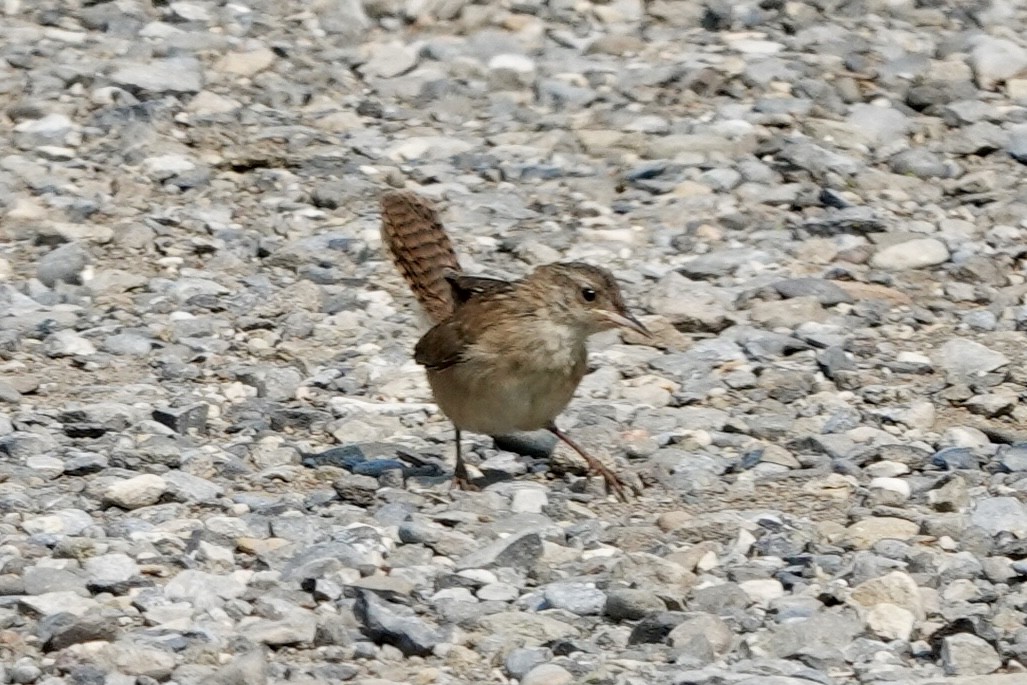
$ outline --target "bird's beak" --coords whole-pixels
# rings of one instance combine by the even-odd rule
[[[650,332],[636,317],[625,311],[621,313],[603,310],[601,315],[616,326],[634,331],[646,337],[653,337]]]

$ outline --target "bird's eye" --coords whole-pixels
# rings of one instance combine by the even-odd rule
[[[592,302],[596,300],[597,293],[594,289],[589,287],[584,287],[581,291],[582,298],[587,302]]]

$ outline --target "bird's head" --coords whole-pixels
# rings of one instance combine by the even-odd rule
[[[611,273],[605,269],[578,262],[545,265],[538,268],[529,278],[540,283],[551,296],[548,304],[553,314],[586,336],[613,328],[624,328],[650,337],[649,331],[627,309],[619,286]]]

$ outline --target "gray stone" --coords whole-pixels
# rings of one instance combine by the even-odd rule
[[[794,329],[809,322],[819,322],[825,320],[826,314],[817,296],[804,296],[785,300],[754,303],[751,307],[750,314],[752,321],[768,329],[775,329],[779,328]]]
[[[752,262],[767,263],[772,260],[772,255],[765,251],[754,249],[734,249],[732,250],[722,250],[695,257],[678,269],[679,273],[691,279],[709,279],[733,274],[737,270]]]
[[[198,402],[179,407],[155,409],[152,414],[153,419],[179,433],[184,434],[191,430],[202,431],[206,429],[210,406],[205,402]]]
[[[88,513],[77,509],[65,509],[46,515],[25,519],[22,523],[22,527],[28,534],[46,534],[79,535],[88,527],[94,525],[94,520]]]
[[[1004,446],[1000,448],[998,454],[1000,462],[1005,469],[1011,472],[1020,472],[1027,471],[1027,444],[1015,444],[1017,445]]]
[[[665,317],[679,330],[690,332],[705,332],[716,333],[728,327],[731,323],[727,308],[729,302],[724,293],[705,284],[693,282],[681,275],[672,272],[660,280],[655,287],[649,289],[647,296],[647,305],[650,310]]]
[[[944,162],[942,157],[928,150],[921,148],[912,148],[898,153],[889,159],[889,164],[893,172],[897,174],[913,176],[923,179],[938,178],[944,178],[950,175],[950,169]]]
[[[88,597],[84,597],[73,591],[59,591],[39,595],[22,597],[19,601],[22,606],[41,616],[46,616],[66,612],[77,616],[81,616],[99,606],[96,601]]]
[[[359,592],[355,608],[356,615],[363,624],[364,632],[377,643],[394,645],[407,656],[423,656],[428,654],[445,639],[440,630],[429,625],[419,618],[409,613],[400,613],[404,607],[390,604],[380,599],[372,592],[366,590]]]
[[[43,671],[29,658],[23,658],[14,663],[9,670],[10,682],[20,684],[25,684],[35,682],[43,675]]]
[[[167,486],[167,493],[178,501],[189,502],[212,503],[225,493],[222,487],[208,480],[183,471],[173,470],[164,474],[163,478]]]
[[[252,641],[274,647],[280,647],[290,645],[307,645],[313,643],[317,628],[317,620],[312,612],[292,606],[280,619],[260,619],[253,621],[248,621],[240,624],[240,631]]]
[[[256,388],[259,396],[274,401],[284,401],[293,399],[299,386],[304,379],[298,370],[288,367],[271,367],[269,368],[253,369],[239,375],[241,381]]]
[[[101,346],[104,351],[121,356],[144,356],[149,355],[156,343],[151,339],[141,335],[129,333],[122,333],[106,337],[103,341]]]
[[[303,580],[324,577],[343,568],[357,568],[363,565],[373,565],[374,560],[372,556],[363,552],[355,546],[342,542],[328,542],[294,548],[294,552],[281,567],[282,580]]]
[[[95,641],[113,641],[119,634],[119,629],[113,622],[93,613],[82,616],[77,616],[71,613],[57,613],[41,619],[39,623],[38,634],[43,643],[44,650],[50,652],[61,650],[72,645]]]
[[[36,565],[23,570],[24,593],[31,595],[38,595],[61,592],[71,592],[83,596],[89,596],[84,578],[79,574],[69,570]]]
[[[538,533],[530,531],[525,532],[498,539],[460,559],[457,563],[457,569],[508,567],[525,569],[529,567],[542,556],[542,542]]]
[[[947,675],[982,675],[991,673],[1001,667],[1003,662],[995,650],[989,643],[973,634],[965,633],[959,633],[943,638],[940,653],[943,667]]]
[[[578,615],[594,615],[602,613],[607,601],[605,593],[589,583],[569,581],[561,581],[544,586],[543,594],[548,605],[553,608],[566,610]]]
[[[971,523],[983,529],[994,536],[1004,532],[1011,533],[1019,537],[1027,537],[1027,507],[1016,497],[1007,496],[1003,497],[986,497],[975,500],[970,516]]]
[[[850,303],[854,300],[848,293],[835,283],[826,280],[814,278],[793,278],[774,283],[773,287],[783,298],[808,297],[815,297],[822,306],[831,306],[841,303]]]
[[[221,607],[225,601],[239,597],[246,590],[246,586],[237,579],[226,575],[219,575],[190,569],[182,571],[168,581],[164,588],[164,593],[169,600],[176,601],[187,601],[199,610]]]
[[[910,641],[917,619],[911,611],[889,603],[883,602],[872,606],[866,615],[866,626],[876,635],[885,640],[893,640]]]
[[[972,376],[991,372],[1009,364],[1009,359],[1001,353],[993,350],[978,342],[961,338],[954,338],[947,341],[931,355],[934,362],[948,373],[957,376]]]
[[[707,665],[727,653],[731,648],[733,641],[733,633],[724,620],[712,614],[692,614],[685,617],[683,621],[671,630],[667,637],[667,642],[676,655],[678,662],[693,666]]]
[[[189,57],[179,57],[167,59],[155,60],[147,63],[137,62],[126,62],[121,64],[109,75],[113,82],[129,90],[155,94],[168,93],[195,93],[203,88],[203,68],[197,59]]]
[[[316,19],[321,28],[327,33],[354,40],[363,35],[372,25],[361,0],[332,0],[328,2],[317,2],[314,6],[316,10]]]
[[[530,671],[524,675],[520,681],[520,685],[570,685],[575,682],[574,676],[566,669],[556,664],[542,664],[535,667]]]
[[[877,251],[871,259],[871,265],[877,268],[889,270],[907,270],[924,268],[941,264],[949,260],[950,256],[949,250],[943,242],[934,238],[917,238],[885,247]]]
[[[118,584],[126,582],[138,575],[140,571],[138,564],[130,557],[121,553],[111,553],[87,559],[84,563],[84,571],[89,585],[102,590]]]
[[[66,458],[64,464],[64,474],[75,476],[80,476],[98,472],[108,467],[109,463],[106,457],[100,454],[85,452],[71,452]]]
[[[264,649],[253,649],[236,657],[233,660],[203,681],[203,685],[265,685],[269,682],[267,656]]]
[[[1011,128],[1009,132],[1009,137],[1007,151],[1014,159],[1022,164],[1027,164],[1027,124],[1021,124]]]
[[[970,63],[972,67],[978,84],[982,89],[989,90],[995,89],[996,85],[1017,74],[1027,68],[1027,49],[1010,40],[981,34],[975,38],[975,43],[970,54]]]
[[[548,661],[552,656],[550,649],[537,647],[535,648],[517,648],[510,651],[507,655],[504,663],[504,667],[508,675],[514,678],[520,679],[533,668]]]
[[[616,588],[607,591],[607,600],[604,611],[607,616],[614,620],[638,620],[648,615],[666,610],[665,602],[654,592],[641,589]]]
[[[73,133],[75,127],[73,123],[66,115],[58,113],[51,113],[40,118],[27,120],[16,125],[14,129],[14,138],[23,148],[36,148],[48,146],[58,146],[66,143],[69,135]]]
[[[523,641],[523,646],[539,646],[553,641],[577,636],[578,632],[573,625],[545,615],[515,611],[507,611],[479,617],[476,625],[481,631],[502,636],[506,639]]]
[[[104,491],[103,499],[106,504],[130,510],[154,504],[160,500],[167,490],[167,484],[163,478],[154,474],[145,474],[113,483]]]
[[[59,282],[82,284],[82,273],[92,260],[91,256],[85,246],[78,242],[71,242],[56,248],[42,257],[37,266],[37,278],[45,285],[52,288]]]
[[[176,664],[175,656],[162,648],[147,645],[137,644],[125,640],[121,640],[104,646],[99,655],[99,662],[109,664],[108,669],[132,676],[146,677],[159,681],[168,680]]]
[[[747,639],[755,653],[771,657],[784,658],[800,654],[815,655],[820,658],[829,659],[839,658],[838,650],[849,645],[852,639],[863,630],[862,622],[851,615],[831,612],[817,614],[807,620],[799,620],[775,626],[767,633],[759,633]]]
[[[46,337],[43,342],[43,351],[48,357],[55,358],[74,356],[87,356],[96,354],[97,350],[91,342],[74,331],[65,329],[56,332]]]
[[[867,104],[856,104],[851,107],[850,113],[846,120],[847,124],[855,129],[871,143],[876,145],[889,143],[903,136],[906,132],[909,126],[908,118],[897,109]]]

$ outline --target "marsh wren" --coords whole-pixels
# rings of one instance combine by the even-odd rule
[[[392,259],[434,325],[415,345],[414,360],[425,367],[430,388],[441,411],[453,422],[456,432],[455,480],[462,489],[470,485],[459,442],[463,429],[492,436],[546,428],[578,453],[620,499],[627,499],[622,479],[556,427],[555,420],[569,402],[587,370],[587,337],[618,326],[648,336],[649,332],[626,308],[619,286],[608,270],[578,262],[542,265],[522,279],[511,281],[463,274],[456,255],[431,201],[410,191],[389,191],[381,197],[382,239]]]

